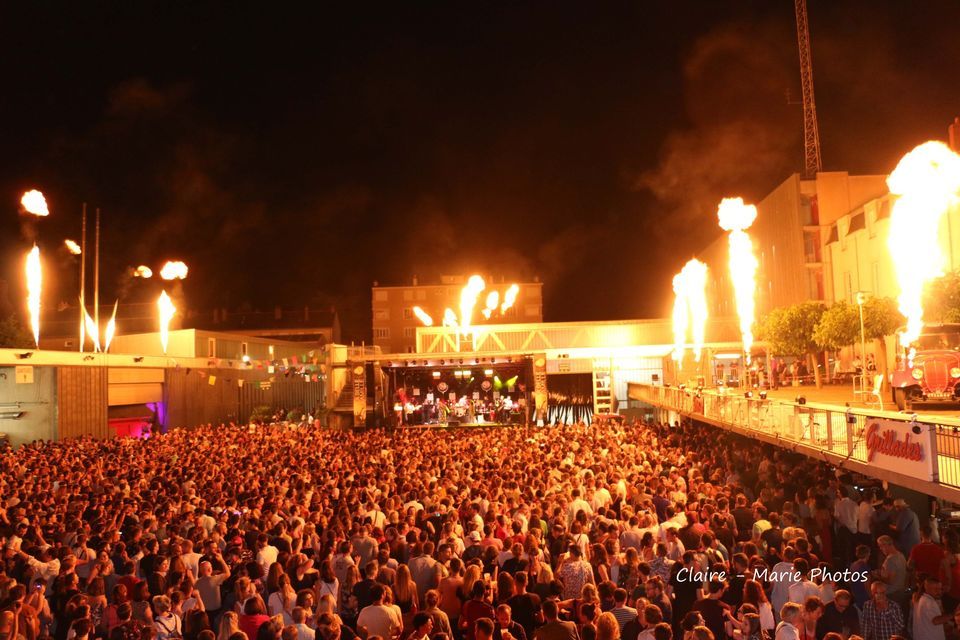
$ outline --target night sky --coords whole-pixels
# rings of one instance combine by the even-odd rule
[[[104,300],[154,298],[159,284],[130,280],[126,268],[179,257],[192,267],[183,289],[191,309],[335,304],[341,311],[346,339],[369,339],[369,286],[471,271],[542,279],[545,283],[544,318],[551,321],[618,319],[667,315],[670,275],[718,234],[714,208],[724,194],[757,199],[802,166],[800,88],[792,1],[724,2],[407,2],[385,3],[186,3],[8,3],[0,17],[2,57],[0,192],[9,204],[0,220],[0,278],[10,281],[10,303],[22,307],[21,259],[34,230],[44,252],[48,283],[44,304],[76,299],[76,266],[61,248],[64,237],[79,239],[81,203],[102,208]],[[887,174],[905,151],[930,138],[944,138],[947,125],[960,113],[960,38],[957,3],[808,0],[824,169]],[[46,192],[53,215],[31,231],[16,214],[21,191],[34,187]]]

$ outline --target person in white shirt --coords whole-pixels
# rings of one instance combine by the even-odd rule
[[[371,589],[372,604],[362,609],[357,619],[357,627],[362,637],[370,637],[376,635],[388,640],[399,637],[403,631],[403,624],[399,608],[383,604],[384,586],[376,583]]]
[[[793,565],[793,570],[801,579],[788,587],[789,602],[795,603],[802,606],[810,596],[820,596],[820,587],[809,579],[809,564],[805,558],[795,558]]]
[[[196,582],[199,576],[199,564],[202,554],[195,552],[193,542],[188,540],[184,540],[181,545],[181,558],[187,570]]]
[[[266,534],[260,533],[257,539],[257,545],[256,562],[263,568],[264,574],[267,574],[271,565],[276,562],[279,555],[279,550],[274,546],[269,544]]]
[[[775,633],[775,640],[799,640],[799,634],[798,625],[800,621],[802,609],[800,605],[788,601],[781,609],[780,614],[781,622],[777,625]]]
[[[593,510],[589,503],[582,498],[580,489],[574,489],[572,492],[572,500],[568,506],[567,515],[567,527],[571,526],[575,519],[578,512],[583,511],[587,516],[591,516],[593,514]]]
[[[316,631],[306,624],[308,618],[306,610],[302,607],[295,607],[292,612],[293,625],[297,630],[297,640],[315,640],[316,636]]]
[[[789,591],[791,586],[797,582],[794,576],[793,562],[795,555],[795,550],[791,547],[786,547],[784,551],[783,560],[775,565],[771,570],[769,581],[771,585],[770,599],[774,612],[778,614],[782,607],[791,600]]]
[[[945,623],[950,622],[951,614],[944,614],[940,599],[942,595],[942,583],[935,577],[927,577],[924,583],[923,594],[913,603],[913,622],[912,626],[913,638],[927,640],[945,640]]]

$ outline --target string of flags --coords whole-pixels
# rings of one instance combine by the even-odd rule
[[[224,377],[201,370],[196,371],[201,379],[206,379],[209,386],[217,386],[218,382],[229,385],[235,384],[239,388],[250,386],[256,389],[269,390],[276,381],[278,376],[288,379],[295,378],[301,378],[306,382],[318,382],[326,379],[326,365],[320,363],[315,351],[309,351],[302,355],[293,355],[287,358],[268,360],[245,360],[246,370],[264,370],[271,376],[265,380],[246,380],[242,378],[232,378]],[[219,358],[209,358],[207,363],[209,367],[220,368],[225,364],[232,369],[236,360]],[[186,369],[186,375],[190,374],[192,370]]]

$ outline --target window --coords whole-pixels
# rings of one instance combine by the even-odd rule
[[[373,335],[375,339],[389,339],[390,335],[390,328],[374,328]]]
[[[820,244],[819,230],[806,230],[803,232],[804,238],[805,263],[818,263],[822,262]]]
[[[407,320],[412,319],[414,316],[412,308],[404,308],[403,311],[403,318]]]
[[[404,301],[410,301],[414,300],[414,291],[411,289],[405,289],[403,292],[403,297]]]
[[[838,229],[836,224],[832,224],[830,228],[829,234],[827,239],[826,244],[830,244],[838,241]]]
[[[374,320],[389,320],[390,316],[389,309],[376,309],[373,314]]]
[[[414,338],[416,334],[415,332],[416,328],[414,327],[403,327],[403,338]]]
[[[207,339],[207,357],[211,358],[215,357],[216,353],[216,339],[211,337]]]
[[[384,290],[374,290],[374,301],[383,302],[388,300],[388,291]]]
[[[876,219],[879,220],[885,219],[890,217],[891,206],[891,202],[889,199],[885,199],[880,202],[879,201]]]
[[[813,300],[824,300],[823,274],[819,269],[808,269],[808,297]]]
[[[245,356],[248,355],[248,343],[246,342],[242,342],[241,345],[241,356]]]
[[[851,216],[849,227],[847,233],[849,234],[859,230],[863,230],[865,227],[865,215],[863,211]]]

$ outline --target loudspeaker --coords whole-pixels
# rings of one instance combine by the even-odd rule
[[[654,374],[651,375],[651,381],[654,382],[658,382],[660,377],[659,374],[654,373]]]

